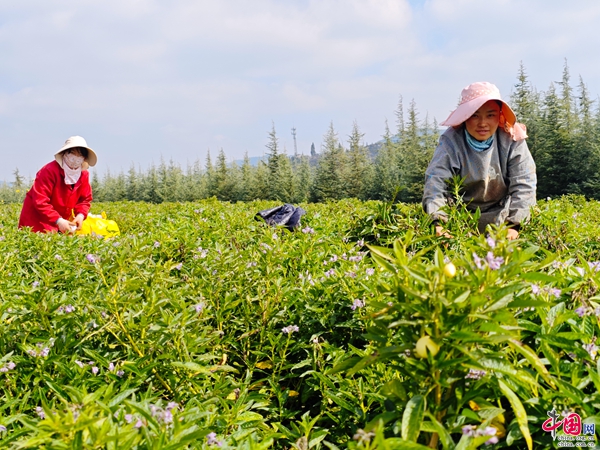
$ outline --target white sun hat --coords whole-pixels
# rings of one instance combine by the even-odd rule
[[[88,151],[88,155],[83,163],[89,166],[94,166],[97,162],[97,156],[94,150],[88,147],[87,143],[83,137],[79,136],[70,136],[66,141],[63,147],[54,155],[57,162],[62,166],[62,162],[63,152],[69,149],[74,148],[84,148]],[[85,166],[84,169],[88,169]]]

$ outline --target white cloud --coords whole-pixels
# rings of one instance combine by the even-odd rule
[[[394,129],[394,113],[400,93],[406,106],[414,98],[421,116],[443,120],[455,104],[461,89],[474,80],[493,80],[507,98],[516,78],[519,61],[523,61],[534,85],[542,90],[561,76],[565,56],[568,60],[574,86],[580,73],[593,96],[600,92],[600,65],[594,56],[600,43],[597,25],[600,15],[598,0],[580,0],[571,3],[555,0],[490,0],[426,0],[420,7],[411,7],[407,0],[227,0],[215,1],[193,0],[108,0],[101,2],[90,0],[33,0],[0,4],[0,119],[1,148],[29,152],[25,160],[8,152],[0,179],[9,178],[16,165],[23,164],[23,172],[33,173],[70,134],[80,134],[97,144],[100,154],[99,170],[159,161],[160,155],[182,161],[200,159],[210,147],[214,155],[222,146],[229,158],[241,158],[244,152],[261,155],[273,120],[287,150],[293,149],[290,128],[297,127],[299,148],[307,151],[313,141],[317,147],[331,120],[344,140],[356,118],[368,143],[380,139],[386,117]]]

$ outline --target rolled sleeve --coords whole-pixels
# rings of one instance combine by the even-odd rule
[[[506,221],[515,224],[520,224],[530,216],[530,208],[536,204],[536,192],[537,180],[535,163],[528,148],[527,143],[523,140],[516,142],[512,151],[507,165],[508,173],[508,180],[509,194],[511,199],[509,213]]]

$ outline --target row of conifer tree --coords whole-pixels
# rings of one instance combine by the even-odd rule
[[[422,194],[425,170],[438,142],[440,132],[436,120],[430,121],[428,117],[420,118],[414,100],[405,110],[401,97],[397,108],[394,131],[386,124],[382,141],[375,145],[365,146],[359,125],[355,122],[347,139],[340,138],[332,123],[326,133],[319,153],[312,151],[310,155],[287,155],[281,148],[274,124],[268,135],[266,156],[256,165],[252,165],[248,156],[239,164],[229,162],[224,151],[220,151],[214,161],[209,153],[203,165],[199,160],[183,169],[177,162],[162,162],[144,171],[132,166],[128,172],[115,174],[108,172],[100,178],[96,172],[92,172],[92,187],[96,201],[117,201],[126,200],[158,203],[196,200],[211,197],[226,201],[249,201],[257,199],[267,199],[290,203],[315,202],[348,198],[387,200],[394,197],[403,202],[420,202]],[[538,91],[530,83],[523,64],[519,68],[516,82],[509,101],[519,120],[527,125],[529,137],[527,141],[537,166],[538,184],[538,198],[553,197],[571,193],[582,194],[589,198],[600,199],[600,109],[596,100],[592,99],[581,76],[576,88],[572,88],[568,65],[565,63],[561,81],[551,83],[547,91]],[[0,201],[20,201],[27,186],[16,170],[14,184],[0,188]]]

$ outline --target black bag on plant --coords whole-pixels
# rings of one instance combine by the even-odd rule
[[[288,230],[292,231],[300,226],[300,220],[302,215],[306,214],[306,212],[303,208],[295,206],[291,204],[286,204],[273,208],[260,211],[254,216],[257,221],[260,217],[269,225],[275,226],[278,225],[285,226]]]

